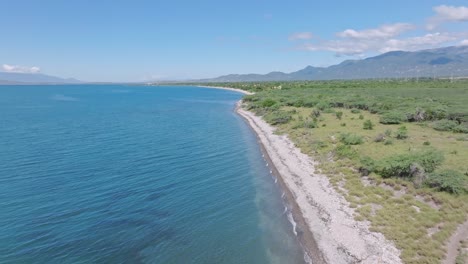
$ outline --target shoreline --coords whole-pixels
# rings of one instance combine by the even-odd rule
[[[344,197],[335,190],[327,177],[315,169],[317,164],[311,157],[301,152],[287,136],[274,134],[275,129],[260,117],[242,108],[243,100],[241,99],[236,104],[235,112],[243,118],[255,133],[265,159],[284,192],[288,208],[291,212],[294,222],[293,227],[304,253],[304,260],[315,264],[319,263],[340,264],[354,263],[371,264],[377,263],[386,264],[402,263],[400,252],[392,241],[388,240],[380,233],[370,231],[370,222],[366,221],[360,222],[354,220],[354,211]],[[196,86],[203,88],[225,89],[246,94],[255,94],[239,89],[226,87],[204,86]]]
[[[255,93],[247,91],[240,89],[227,87],[215,86],[203,86],[197,85],[194,87],[202,88],[217,89],[228,90],[238,92],[247,95],[252,95]]]
[[[386,263],[390,264],[401,263],[400,252],[391,241],[387,240],[382,234],[369,231],[370,224],[366,222],[357,222],[352,215],[354,211],[344,197],[337,193],[326,176],[319,173],[315,170],[316,162],[302,152],[291,142],[287,136],[274,134],[275,129],[253,113],[242,108],[242,99],[236,104],[236,111],[247,123],[256,134],[258,141],[267,161],[271,166],[273,174],[280,179],[279,183],[284,192],[295,222],[299,241],[305,252],[309,256],[313,263],[331,263],[335,264],[346,263]]]
[[[303,216],[300,208],[295,199],[294,195],[287,186],[282,177],[275,164],[270,157],[267,150],[261,140],[257,132],[249,122],[247,117],[240,113],[242,100],[241,100],[236,103],[235,112],[248,124],[250,129],[255,133],[260,149],[267,164],[271,171],[271,173],[278,181],[279,188],[284,192],[282,198],[286,205],[287,210],[291,213],[292,221],[294,221],[295,225],[291,223],[294,232],[304,253],[304,259],[306,263],[321,264],[327,263],[318,247],[313,234],[307,224]]]

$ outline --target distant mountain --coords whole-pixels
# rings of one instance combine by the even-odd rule
[[[300,80],[320,80],[343,79],[395,78],[420,77],[468,77],[468,46],[453,46],[443,48],[431,49],[412,52],[398,51],[387,52],[381,55],[360,60],[346,60],[339,64],[328,67],[318,67],[308,66],[301,70],[289,73],[277,72],[273,72],[266,74],[231,74],[211,79],[197,80],[203,82],[231,82],[254,81],[277,81]]]
[[[66,79],[58,77],[35,73],[20,73],[4,72],[0,72],[0,84],[72,84],[81,83],[81,81],[71,78]]]

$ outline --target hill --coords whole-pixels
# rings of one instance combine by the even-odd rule
[[[3,84],[70,84],[81,83],[81,81],[71,78],[66,78],[68,79],[48,75],[36,73],[22,73],[4,72],[0,72],[0,85]]]
[[[273,72],[266,74],[234,74],[226,75],[211,79],[197,80],[204,82],[232,82],[265,81],[312,80],[354,79],[393,78],[432,77],[468,77],[468,46],[453,46],[447,47],[410,52],[406,51],[394,51],[385,53],[377,56],[359,60],[346,60],[339,64],[327,67],[318,67],[308,66],[298,71],[289,73],[277,72]]]

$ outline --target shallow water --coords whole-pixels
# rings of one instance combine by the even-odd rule
[[[230,91],[189,87],[163,87],[100,85],[57,86],[0,86],[0,263],[289,263],[303,263],[302,251],[295,238],[281,199],[281,193],[265,164],[254,134],[241,118],[233,111],[235,102],[241,98],[241,94]]]

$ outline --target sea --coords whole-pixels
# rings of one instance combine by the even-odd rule
[[[29,85],[25,86],[0,86],[0,263],[266,263],[304,263],[304,255],[288,217],[289,211],[282,198],[283,194],[265,161],[254,133],[242,118],[235,113],[235,104],[244,95],[233,91],[184,86],[88,85]]]

